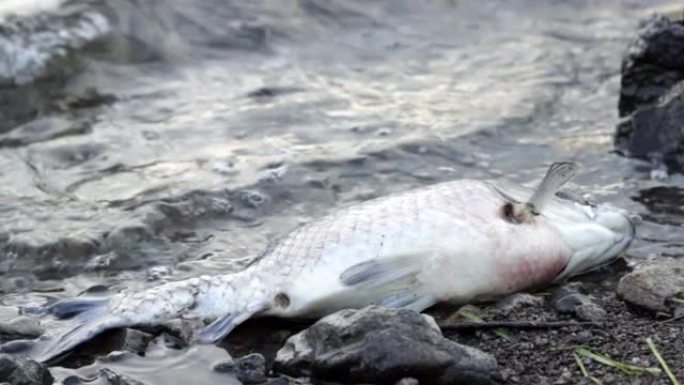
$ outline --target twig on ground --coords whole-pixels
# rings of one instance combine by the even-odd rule
[[[466,321],[462,322],[444,324],[440,324],[439,327],[443,330],[455,331],[468,330],[505,328],[518,329],[549,329],[569,327],[605,327],[612,323],[598,322],[557,321],[510,321],[470,322]]]
[[[463,308],[458,311],[458,314],[465,318],[470,320],[472,322],[465,322],[472,325],[482,325],[489,324],[482,319],[482,318],[471,312]],[[498,327],[494,327],[493,332],[498,336],[506,341],[512,341],[513,339],[507,332]],[[457,323],[460,324],[465,324],[463,323]]]

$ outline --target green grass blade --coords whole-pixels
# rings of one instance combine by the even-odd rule
[[[672,385],[680,385],[679,381],[677,380],[664,359],[663,358],[658,351],[652,339],[649,337],[645,339],[647,343],[652,352],[653,353],[668,377]]]
[[[590,358],[599,363],[616,368],[617,369],[628,375],[634,375],[642,373],[648,373],[653,375],[660,374],[662,371],[658,368],[645,367],[641,366],[628,364],[614,360],[604,355],[592,351],[583,347],[577,347],[574,352],[581,356]]]
[[[593,382],[597,385],[603,385],[603,383],[598,379],[590,375],[584,366],[580,358],[577,354],[573,352],[573,356],[582,374],[585,378],[587,378]]]
[[[483,319],[475,314],[465,309],[458,310],[458,314],[464,318],[473,322],[482,323],[486,323]],[[512,341],[514,339],[506,331],[500,328],[497,328],[492,331],[499,337],[508,342]]]

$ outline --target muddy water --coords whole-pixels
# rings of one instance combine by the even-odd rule
[[[656,4],[630,0],[593,1],[471,0],[391,1],[295,0],[282,1],[94,0],[64,2],[61,8],[36,10],[21,6],[22,20],[4,15],[0,44],[17,55],[2,69],[0,144],[0,288],[1,316],[11,317],[19,306],[38,306],[53,298],[76,295],[85,291],[143,287],[165,279],[238,270],[271,241],[304,222],[340,206],[397,191],[456,178],[506,178],[533,184],[553,160],[572,159],[584,167],[573,188],[598,200],[627,208],[645,218],[629,256],[632,260],[681,254],[684,249],[683,177],[656,178],[651,165],[612,154],[612,135],[616,124],[621,55],[641,18]],[[18,48],[35,41],[43,48],[36,54]]]

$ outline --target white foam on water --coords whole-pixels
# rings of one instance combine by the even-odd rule
[[[9,16],[24,16],[52,10],[57,9],[63,0],[0,0],[0,21]]]

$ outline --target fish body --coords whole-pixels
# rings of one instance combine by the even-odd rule
[[[484,300],[540,286],[584,272],[610,261],[628,246],[634,235],[634,226],[622,210],[606,207],[595,207],[556,197],[547,197],[543,210],[520,221],[507,218],[506,205],[522,203],[535,192],[525,187],[493,181],[459,180],[430,186],[371,200],[347,207],[298,228],[264,251],[257,260],[240,273],[199,277],[165,284],[142,292],[120,293],[108,299],[66,299],[52,306],[53,315],[76,314],[68,331],[47,345],[38,358],[44,361],[52,359],[104,330],[117,327],[156,324],[172,318],[198,318],[214,321],[198,333],[197,341],[212,342],[220,339],[249,317],[264,315],[281,317],[316,318],[338,310],[377,304],[390,307],[403,307],[421,311],[437,303],[465,303]]]

